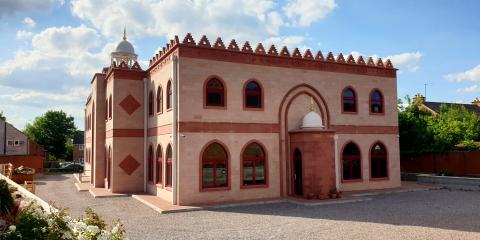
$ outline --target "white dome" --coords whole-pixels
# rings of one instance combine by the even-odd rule
[[[323,122],[321,116],[317,113],[313,111],[308,112],[303,118],[301,128],[323,128]]]
[[[128,53],[135,54],[134,49],[132,44],[126,40],[122,40],[117,46],[115,52],[126,53]]]

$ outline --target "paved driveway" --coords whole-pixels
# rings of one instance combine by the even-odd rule
[[[78,216],[88,205],[109,220],[120,219],[126,227],[130,239],[347,239],[384,239],[388,240],[399,239],[480,239],[480,192],[472,192],[439,190],[419,192],[397,193],[376,196],[370,201],[309,207],[286,203],[226,208],[217,210],[169,214],[159,214],[130,197],[99,199],[94,199],[86,192],[76,192],[73,177],[69,175],[45,175],[37,189],[37,195],[48,201],[54,201],[57,206],[69,208],[72,215]]]

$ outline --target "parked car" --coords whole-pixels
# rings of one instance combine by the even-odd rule
[[[70,164],[65,164],[60,167],[59,169],[63,172],[83,172],[84,168],[85,167],[81,164],[77,163],[68,163]]]

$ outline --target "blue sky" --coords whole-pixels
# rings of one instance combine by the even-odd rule
[[[109,64],[109,54],[121,38],[123,27],[127,26],[129,40],[133,43],[143,65],[150,59],[159,47],[164,46],[166,40],[176,34],[182,37],[187,32],[192,32],[197,40],[204,33],[213,41],[219,34],[227,43],[232,37],[240,41],[248,40],[254,45],[259,42],[318,50],[328,52],[369,56],[390,57],[398,71],[398,93],[400,97],[424,92],[424,83],[428,83],[427,98],[431,101],[460,102],[469,103],[480,94],[480,16],[478,12],[480,1],[472,0],[456,1],[434,0],[375,1],[371,0],[354,1],[350,0],[235,0],[225,1],[187,0],[183,1],[171,0],[160,1],[154,0],[135,1],[131,0],[9,0],[0,2],[0,109],[14,125],[21,129],[39,115],[50,109],[61,109],[74,116],[78,127],[83,129],[83,112],[85,99],[89,92],[89,84],[93,73]]]

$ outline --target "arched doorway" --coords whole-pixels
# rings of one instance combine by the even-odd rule
[[[302,155],[299,149],[297,147],[294,151],[293,160],[293,178],[292,176],[293,182],[293,191],[295,195],[303,196],[303,181],[302,160]]]

